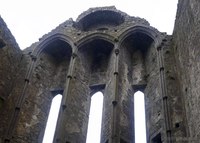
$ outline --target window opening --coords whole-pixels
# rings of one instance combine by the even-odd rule
[[[0,49],[4,47],[5,45],[5,44],[1,38],[0,40]]]
[[[127,143],[125,140],[121,139],[120,138],[120,143]]]
[[[144,93],[143,93],[140,91],[139,91],[134,94],[134,113],[135,129],[135,143],[146,143],[146,128],[145,111],[145,104]]]
[[[102,92],[96,92],[91,98],[91,103],[89,117],[88,127],[86,143],[100,143],[101,127],[102,117],[103,101],[103,96]]]
[[[152,143],[162,143],[161,138],[161,134],[160,133],[158,134],[152,139]]]
[[[4,101],[4,99],[0,97],[0,110],[3,105]]]
[[[62,96],[63,95],[59,94],[55,96],[52,101],[51,107],[50,109],[48,118],[46,126],[44,135],[43,139],[43,143],[51,143],[53,142],[53,138],[54,136],[56,127],[58,116],[59,111],[61,102]]]

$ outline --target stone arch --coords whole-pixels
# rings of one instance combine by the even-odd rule
[[[39,132],[34,132],[35,136],[40,136],[44,134],[44,129],[47,119],[47,114],[49,110],[53,96],[51,96],[51,91],[58,90],[63,90],[66,80],[67,74],[72,56],[72,52],[76,50],[73,45],[73,41],[68,37],[62,34],[58,33],[47,38],[42,41],[36,46],[31,55],[32,60],[26,74],[25,81],[24,90],[22,91],[21,98],[31,105],[27,106],[27,110],[24,108],[22,112],[24,112],[24,117],[26,117],[27,123],[33,119],[31,114],[40,110],[38,114],[41,120],[37,123],[41,125],[39,126],[36,124],[31,127]],[[36,104],[36,100],[40,100],[41,104],[40,106]],[[24,128],[19,126],[16,128]],[[27,132],[22,133],[25,135]],[[26,111],[32,111],[31,113]],[[30,82],[32,84],[27,84]],[[27,95],[29,95],[27,99]],[[22,102],[20,106],[22,106]]]
[[[38,46],[36,46],[32,53],[32,55],[36,57],[50,44],[56,41],[56,40],[60,40],[67,43],[72,49],[72,51],[75,51],[73,44],[74,43],[72,39],[69,37],[65,35],[60,33],[57,33],[53,35],[48,37],[49,38],[46,38],[42,41],[40,42]]]
[[[82,38],[76,42],[76,44],[79,50],[80,48],[81,47],[85,44],[89,42],[94,40],[95,39],[99,39],[112,43],[114,46],[114,41],[115,37],[109,34],[100,32],[97,32],[90,34],[85,37]]]
[[[125,16],[126,14],[119,11],[114,7],[104,7],[100,9],[96,8],[97,9],[90,9],[87,11],[83,13],[78,17],[77,22],[78,27],[83,31],[87,31],[95,29],[102,29],[100,28],[106,29],[110,27],[114,27],[119,25],[123,23],[125,20]]]
[[[78,52],[82,58],[82,62],[84,62],[85,63],[89,73],[102,72],[106,72],[107,70],[108,64],[110,60],[109,59],[111,55],[111,53],[114,47],[114,45],[112,41],[114,39],[109,39],[104,36],[101,35],[103,34],[95,34],[93,35],[92,35],[83,40],[79,45],[78,43]],[[108,36],[107,33],[106,36]],[[96,68],[93,67],[96,66]],[[98,71],[95,71],[96,70]]]
[[[99,84],[97,85],[91,85],[90,88],[90,95],[91,97],[97,92],[101,92],[104,96],[105,86],[107,85],[103,84]]]
[[[67,60],[69,65],[69,63],[72,55],[73,50],[71,46],[67,41],[66,43],[63,39],[57,38],[54,39],[48,42],[48,44],[44,45],[41,49],[40,48],[36,54],[37,59],[41,58],[42,53],[43,54],[46,54],[50,56],[54,59],[55,59],[56,62],[61,62],[63,60]]]
[[[152,39],[154,40],[155,44],[155,46],[158,46],[162,41],[163,35],[162,37],[161,33],[152,27],[143,25],[136,25],[129,27],[122,32],[119,37],[119,42],[120,44],[123,43],[124,40],[129,36],[136,32],[141,33],[142,33],[148,36]]]
[[[134,101],[130,104],[129,104],[129,100],[132,93],[133,95],[135,90],[140,90],[141,87],[146,98],[145,102],[146,106],[146,122],[149,126],[148,129],[153,128],[154,124],[152,120],[151,114],[156,114],[152,112],[153,108],[155,111],[155,106],[158,105],[160,110],[162,109],[161,101],[154,101],[155,96],[160,96],[160,88],[158,58],[157,47],[161,44],[163,37],[162,33],[160,33],[155,29],[149,26],[140,25],[136,25],[128,28],[123,31],[119,37],[120,59],[124,59],[123,60],[125,64],[119,69],[123,69],[128,80],[127,84],[131,85],[124,88],[127,90],[133,91],[126,95],[122,98],[122,102],[126,103],[129,107],[122,106],[122,110],[126,110],[126,108],[130,108],[134,105]],[[132,135],[134,133],[134,123],[130,122],[134,117],[130,113],[125,113],[124,116],[128,119],[126,129],[130,129]],[[147,139],[152,135],[152,131],[147,131]],[[127,134],[125,133],[120,135],[127,139]],[[153,85],[156,90],[151,90]],[[124,126],[121,126],[121,130],[123,131]],[[135,140],[133,135],[131,140]],[[134,86],[134,90],[132,89]]]
[[[142,26],[133,26],[124,31],[119,37],[119,44],[120,50],[127,56],[125,57],[121,57],[131,66],[127,67],[131,69],[127,70],[130,72],[134,71],[134,67],[133,65],[137,65],[135,68],[136,70],[140,69],[142,71],[136,71],[141,73],[143,77],[139,77],[142,79],[136,83],[133,82],[133,79],[138,77],[132,77],[137,74],[135,73],[128,73],[129,79],[129,81],[131,81],[133,85],[144,84],[146,84],[145,77],[146,71],[145,64],[145,60],[149,50],[152,48],[153,48],[154,52],[155,55],[156,53],[155,48],[160,42],[160,33],[157,32],[152,30],[150,27]],[[153,60],[156,60],[156,56],[155,59]],[[142,83],[138,83],[138,82],[140,82]]]
[[[62,91],[65,89],[64,85],[65,85],[70,66],[71,61],[73,52],[77,51],[76,50],[72,40],[68,36],[58,33],[56,34],[51,36],[47,38],[38,45],[34,50],[32,54],[36,57],[36,61],[34,62],[32,74],[32,80],[33,84],[35,79],[42,87],[37,87],[36,94],[40,91],[38,90],[43,90],[44,93],[40,95],[43,100],[43,104],[49,106],[50,103],[51,105],[52,96],[48,97],[46,97],[50,95],[49,92],[56,91]],[[42,114],[46,114],[48,110],[45,110],[40,113]],[[47,121],[46,117],[43,121]],[[42,77],[39,80],[38,77]]]
[[[71,53],[75,51],[76,51],[76,50],[73,45],[73,40],[69,37],[65,35],[60,33],[57,33],[53,35],[46,38],[35,46],[35,47],[31,53],[31,61],[25,76],[25,79],[30,79],[34,68],[36,63],[37,59],[45,48],[49,45],[56,41],[62,41],[69,45],[71,51],[72,51]],[[23,92],[22,94],[24,94]]]

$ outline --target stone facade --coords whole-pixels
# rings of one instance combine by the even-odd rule
[[[53,97],[58,94],[63,94],[54,140],[55,143],[85,143],[86,139],[88,121],[91,97],[95,92],[100,91],[104,94],[103,115],[102,120],[101,143],[134,143],[134,115],[133,111],[134,103],[133,96],[135,92],[140,91],[144,92],[145,100],[147,135],[147,143],[198,143],[200,139],[199,100],[200,102],[200,44],[199,40],[200,36],[200,2],[197,0],[179,0],[178,8],[174,31],[172,35],[168,35],[160,32],[151,26],[146,20],[139,18],[130,16],[118,10],[114,7],[93,8],[81,14],[76,21],[70,19],[60,25],[49,33],[43,36],[39,42],[33,44],[23,51],[19,48],[15,40],[3,20],[0,17],[0,143],[41,143],[43,138],[48,115]]]

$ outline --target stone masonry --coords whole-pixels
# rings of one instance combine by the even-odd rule
[[[21,50],[15,40],[2,18],[0,18],[0,143],[42,143],[43,136],[52,100],[58,94],[62,94],[62,100],[56,130],[54,137],[54,143],[85,143],[86,139],[91,97],[95,92],[102,91],[104,98],[101,137],[101,143],[135,143],[134,130],[134,115],[133,111],[134,103],[133,97],[135,92],[142,91],[145,96],[146,124],[147,128],[147,143],[200,143],[200,137],[200,39],[200,0],[179,0],[177,13],[173,35],[169,35],[160,32],[154,28],[144,19],[127,15],[127,14],[118,10],[114,7],[108,7],[92,8],[84,12],[74,21],[70,19],[63,23],[41,38],[38,42],[33,44],[24,50]]]

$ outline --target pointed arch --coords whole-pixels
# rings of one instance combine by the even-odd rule
[[[61,41],[65,42],[68,46],[66,46],[71,48],[71,52],[72,51],[76,50],[72,48],[74,47],[73,44],[74,43],[73,40],[71,38],[65,35],[60,33],[57,33],[53,35],[48,37],[49,38],[46,38],[39,43],[34,49],[32,53],[32,55],[36,57],[39,56],[42,51],[48,47],[53,43],[57,41]]]
[[[88,39],[88,41],[85,41],[83,45],[80,46],[82,47],[78,47],[80,58],[82,58],[82,62],[86,65],[83,66],[88,68],[85,69],[90,73],[106,73],[107,69],[107,68],[109,65],[109,63],[112,51],[114,47],[113,43],[110,42],[101,38],[97,38],[97,37],[93,39]]]
[[[114,45],[115,36],[114,38],[112,35],[105,33],[100,32],[96,32],[91,34],[90,34],[85,37],[81,39],[76,42],[78,49],[80,50],[81,47],[84,47],[82,46],[96,39],[103,40],[108,42]]]
[[[147,142],[146,137],[146,123],[145,106],[145,102],[144,93],[140,91],[138,91],[134,93],[134,120],[135,124],[134,122],[135,132],[134,130],[135,136],[135,143],[145,143]]]
[[[126,38],[135,33],[141,33],[146,35],[152,39],[155,43],[155,45],[156,47],[161,44],[162,40],[164,36],[158,31],[154,28],[149,26],[141,25],[136,25],[129,27],[122,32],[119,37],[119,41],[120,45],[123,43]]]
[[[77,19],[77,24],[80,30],[81,29],[83,31],[88,31],[94,28],[105,26],[113,26],[113,27],[117,26],[121,24],[125,21],[125,16],[128,15],[118,10],[113,6],[112,7],[108,7],[96,8],[94,9],[92,8],[87,11],[82,13]]]
[[[62,96],[61,94],[57,94],[53,99],[51,105],[49,113],[48,118],[46,125],[45,131],[43,139],[43,143],[49,143],[53,142],[53,139],[55,132],[58,116],[58,115],[60,108],[60,107]]]
[[[91,103],[89,117],[88,127],[86,143],[100,143],[101,129],[102,116],[103,104],[103,93],[99,91],[97,92],[96,93],[92,95],[91,99]]]

